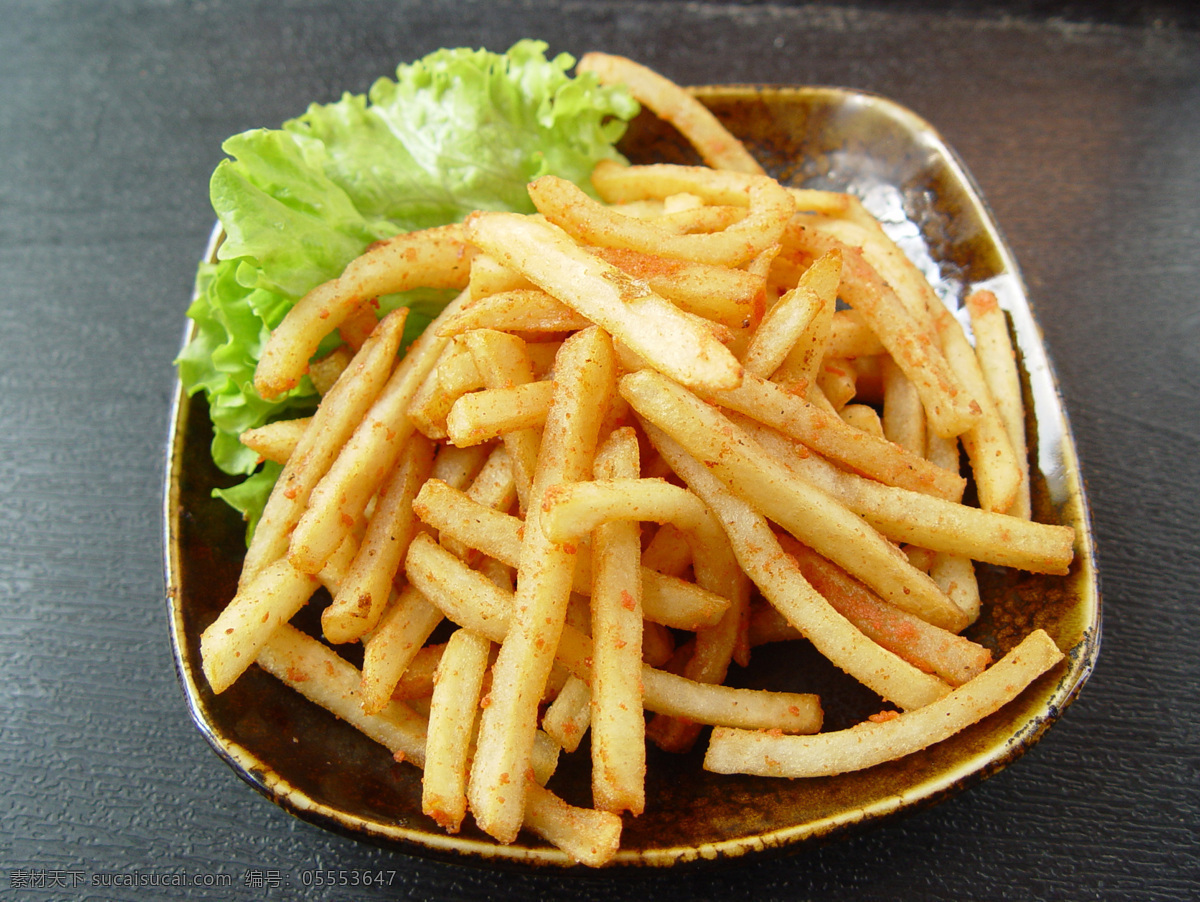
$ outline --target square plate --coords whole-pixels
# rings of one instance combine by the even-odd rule
[[[1069,575],[1059,577],[978,566],[984,613],[966,634],[1001,655],[1035,627],[1045,628],[1068,657],[997,714],[925,751],[857,773],[803,781],[717,775],[702,770],[703,740],[684,759],[649,748],[646,813],[625,819],[621,850],[609,867],[670,866],[738,860],[828,839],[940,801],[1009,765],[1039,739],[1077,694],[1093,668],[1100,644],[1100,599],[1088,509],[1068,421],[1017,266],[972,179],[930,125],[897,104],[873,95],[835,88],[728,86],[697,88],[696,93],[749,147],[768,170],[787,184],[856,193],[921,267],[953,308],[972,287],[991,287],[1010,317],[1025,384],[1035,519],[1075,527],[1075,557]],[[211,693],[200,668],[199,635],[233,596],[244,550],[244,524],[210,491],[231,481],[210,462],[211,431],[203,398],[190,399],[178,389],[168,452],[165,509],[166,581],[174,653],[192,717],[213,748],[242,778],[290,812],[310,822],[353,837],[422,855],[487,866],[574,868],[565,854],[524,832],[513,845],[499,846],[467,820],[460,834],[449,835],[421,813],[421,773],[411,765],[395,763],[386,750],[254,667],[220,697]],[[880,699],[829,664],[804,641],[756,648],[749,669],[732,668],[731,684],[821,694],[827,730],[847,727],[880,709]],[[644,112],[629,128],[621,148],[633,162],[698,162],[693,152],[671,128]],[[564,757],[549,787],[574,804],[590,805],[590,766],[585,747]],[[293,623],[319,636],[318,605],[309,605]]]

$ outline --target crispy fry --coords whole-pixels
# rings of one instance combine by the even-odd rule
[[[592,789],[597,809],[641,815],[645,804],[645,726],[641,680],[642,636],[642,598],[640,525],[632,521],[611,521],[597,525],[592,531],[592,562],[591,627],[593,643]],[[638,440],[633,428],[627,427],[614,431],[598,450],[593,472],[597,479],[611,480],[637,477],[640,470]]]
[[[299,443],[305,430],[311,422],[311,417],[296,418],[274,421],[263,426],[246,430],[238,437],[242,444],[257,452],[262,459],[285,464]]]
[[[923,708],[880,722],[865,721],[849,729],[810,737],[776,735],[718,728],[714,730],[705,758],[705,769],[719,773],[747,773],[795,778],[832,775],[862,769],[915,752],[943,740],[992,713],[1015,698],[1031,683],[1064,657],[1051,638],[1039,628],[1027,636],[1018,646],[974,679]]]
[[[843,257],[842,296],[869,324],[891,356],[913,383],[922,398],[930,424],[938,434],[947,437],[958,436],[973,426],[979,415],[978,406],[950,369],[942,353],[927,340],[928,333],[892,289],[866,261],[860,249],[848,246],[810,226],[798,217],[789,224],[788,238],[816,255],[839,247]]]
[[[987,511],[1006,512],[1016,499],[1021,480],[1021,469],[1007,431],[993,400],[977,358],[959,321],[938,301],[937,307],[932,313],[945,356],[956,376],[972,395],[981,411],[974,425],[959,436],[972,468],[981,507]]]
[[[483,680],[488,663],[491,644],[489,640],[467,630],[458,629],[452,634],[440,662],[430,704],[424,772],[422,780],[422,811],[450,833],[457,833],[466,812],[467,802],[465,792],[469,752]]]
[[[766,380],[747,374],[739,388],[717,392],[701,392],[701,396],[777,429],[809,447],[875,479],[953,500],[961,499],[966,481],[955,472],[950,472],[891,442],[857,431],[836,416]]]
[[[545,422],[554,388],[553,381],[538,381],[502,388],[493,388],[465,394],[455,402],[446,420],[447,432],[450,441],[460,447],[475,445],[525,430],[538,430]]]
[[[503,641],[494,667],[490,703],[481,717],[478,750],[471,771],[467,794],[478,825],[486,832],[505,843],[513,840],[521,823],[531,745],[536,726],[537,706],[552,664],[570,591],[574,564],[573,550],[551,543],[539,527],[541,503],[547,489],[560,481],[581,479],[590,473],[600,424],[613,390],[615,360],[607,334],[591,327],[565,341],[556,363],[555,396],[544,432],[527,513],[517,581],[514,620]]]
[[[393,697],[396,686],[433,632],[443,619],[441,612],[427,601],[415,587],[406,584],[385,610],[377,626],[364,640],[364,645],[360,693],[364,710],[370,713],[376,713],[385,707],[389,698]]]
[[[814,732],[820,728],[821,711],[818,699],[814,695],[738,688],[700,683],[644,664],[641,670],[646,710],[689,719],[699,723],[735,725],[750,729],[780,729],[787,732]],[[423,534],[411,544],[405,567],[410,579],[455,622],[499,642],[507,635],[514,597],[462,563]],[[592,639],[568,624],[563,629],[557,651],[558,659],[585,682],[592,678]]]
[[[334,644],[359,640],[377,624],[391,592],[393,580],[419,524],[412,511],[413,499],[428,477],[433,464],[434,451],[432,443],[422,436],[415,436],[406,446],[394,470],[380,488],[370,520],[358,550],[331,603],[322,613],[321,622],[325,637]]]
[[[262,351],[255,375],[255,387],[264,398],[271,398],[295,386],[306,369],[321,340],[352,314],[363,302],[376,297],[422,287],[461,289],[466,287],[472,249],[465,243],[462,226],[456,224],[397,236],[377,243],[348,265],[342,275],[317,287],[298,301],[273,331]]]
[[[1013,505],[1005,512],[1024,518],[1031,517],[1029,471],[1028,456],[1026,452],[1025,417],[1021,382],[1005,313],[1000,307],[994,293],[982,289],[968,295],[965,305],[970,317],[975,341],[975,350],[983,376],[1008,435],[1021,472],[1021,480]]]
[[[597,52],[584,54],[577,65],[577,73],[593,72],[603,84],[625,84],[635,98],[661,118],[675,126],[708,164],[716,169],[725,169],[761,174],[764,170],[739,140],[731,134],[697,98],[670,80],[647,68],[626,58]]]

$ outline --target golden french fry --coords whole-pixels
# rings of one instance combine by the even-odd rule
[[[347,344],[340,345],[324,357],[313,359],[309,364],[308,372],[314,387],[320,396],[324,396],[332,387],[365,341],[365,337],[356,348],[352,348]]]
[[[702,397],[777,429],[796,440],[866,476],[914,490],[956,500],[961,499],[966,481],[955,472],[950,472],[891,442],[857,431],[833,414],[767,380],[747,374],[739,388],[717,392],[700,392]]]
[[[553,381],[540,381],[500,388],[492,388],[466,394],[459,398],[451,409],[446,421],[447,437],[456,445],[462,447],[479,444],[517,432],[540,429],[546,418],[554,388]]]
[[[932,313],[945,357],[959,380],[974,397],[981,411],[974,425],[959,437],[970,463],[981,507],[988,511],[1006,512],[1016,499],[1021,483],[1021,468],[1006,428],[992,397],[976,355],[959,322],[939,301]]]
[[[550,791],[532,781],[527,781],[524,820],[524,825],[584,865],[598,867],[608,862],[616,853],[619,847],[622,825],[621,817],[610,812],[572,806]]]
[[[391,594],[393,581],[419,523],[411,510],[413,499],[428,477],[433,464],[434,446],[425,436],[413,436],[402,452],[395,468],[380,488],[375,505],[359,548],[330,605],[322,613],[321,622],[324,636],[334,644],[356,641],[375,627]]]
[[[467,804],[465,792],[469,751],[491,645],[489,640],[467,630],[458,629],[452,634],[442,655],[430,704],[424,770],[422,781],[422,811],[450,833],[457,833],[465,815]]]
[[[397,760],[424,766],[427,720],[401,702],[392,700],[381,713],[365,714],[356,696],[360,677],[355,668],[323,644],[288,626],[281,627],[259,654],[258,663],[273,676],[387,748]],[[535,781],[552,769],[553,743],[537,742],[533,780],[529,780],[523,824],[576,860],[590,866],[600,866],[609,861],[619,846],[621,820],[614,814],[573,807]]]
[[[729,538],[739,563],[765,596],[828,659],[873,690],[908,711],[929,704],[949,691],[949,686],[936,677],[925,673],[864,636],[807,583],[793,557],[784,553],[765,518],[726,487],[720,479],[665,432],[650,425],[646,428],[654,445],[686,483],[713,510]]]
[[[287,623],[310,598],[320,584],[315,577],[295,570],[285,558],[265,568],[238,593],[201,635],[200,649],[204,673],[214,692],[220,694],[236,681],[254,661],[259,651],[279,626]]]
[[[716,169],[726,169],[760,174],[764,170],[740,141],[729,132],[697,98],[675,83],[653,71],[624,57],[592,52],[584,55],[577,64],[577,73],[593,72],[603,84],[624,84],[639,102],[650,109],[660,118],[674,125],[708,164]]]
[[[593,641],[592,789],[595,807],[603,810],[641,815],[645,804],[645,735],[641,675],[643,617],[642,604],[640,527],[636,521],[611,521],[596,526],[592,531],[591,629]],[[593,474],[602,481],[637,477],[640,471],[638,440],[634,429],[627,427],[612,432],[597,453]]]
[[[975,349],[984,378],[1009,437],[1021,471],[1021,481],[1014,504],[1005,512],[1025,518],[1031,517],[1031,509],[1028,454],[1026,450],[1025,415],[1021,382],[1005,313],[1000,307],[994,293],[984,290],[971,292],[965,302],[970,318],[975,341]]]
[[[812,453],[800,453],[777,442],[770,442],[768,433],[752,432],[757,443],[773,461],[853,511],[892,540],[984,562],[1036,572],[1063,574],[1068,571],[1073,555],[1074,530],[1068,526],[1043,524],[989,511],[884,484],[846,472]],[[742,423],[744,430],[753,430],[753,424]]]
[[[503,842],[512,842],[520,826],[525,799],[525,781],[537,719],[537,707],[553,662],[573,578],[574,556],[571,550],[551,543],[539,527],[541,502],[549,485],[584,478],[590,473],[600,425],[613,390],[616,360],[607,334],[593,327],[575,334],[564,343],[556,361],[555,395],[544,431],[527,512],[518,573],[513,622],[504,639],[493,670],[490,702],[481,717],[477,752],[468,784],[468,797],[477,822],[484,831]]]
[[[634,278],[643,280],[657,293],[686,311],[734,329],[751,327],[761,321],[765,303],[765,277],[744,270],[695,262],[621,248],[591,248],[592,252]]]
[[[703,767],[716,773],[745,773],[793,778],[834,775],[854,771],[911,754],[943,740],[996,711],[1017,697],[1028,685],[1064,658],[1052,639],[1040,628],[1029,634],[1019,645],[981,674],[928,706],[878,722],[866,721],[845,730],[811,736],[786,736],[718,728],[713,731]]]
[[[469,295],[474,301],[494,294],[536,288],[533,284],[519,274],[514,272],[486,254],[477,250],[472,259],[468,289]]]
[[[882,421],[877,411],[869,405],[857,403],[850,403],[841,408],[840,415],[845,422],[853,428],[881,439],[885,438]]]
[[[391,697],[397,700],[405,700],[429,698],[432,693],[436,668],[445,649],[445,643],[423,645],[411,658],[392,690]],[[363,678],[364,688],[362,689],[364,710],[370,711],[372,706],[368,703],[365,685],[367,681],[365,672]]]
[[[912,384],[890,357],[885,357],[881,365],[881,374],[884,395],[882,417],[882,429],[886,438],[916,455],[924,455],[926,445],[925,412],[919,396]]]
[[[591,723],[592,691],[588,683],[572,674],[566,681],[554,700],[548,707],[542,721],[542,729],[567,752],[575,752]]]
[[[361,677],[356,668],[328,647],[291,626],[286,624],[275,630],[258,654],[257,663],[266,671],[313,702],[386,747],[397,758],[422,767],[425,758],[426,720],[401,701],[390,701],[379,711],[370,714],[364,711],[359,695]]]
[[[934,626],[884,602],[838,567],[787,535],[778,536],[781,545],[796,561],[804,577],[840,613],[871,639],[926,672],[934,673],[952,686],[960,685],[980,673],[991,661],[990,650],[966,638]]]
[[[444,324],[440,329],[441,334],[453,336],[475,329],[528,332],[572,332],[586,327],[591,324],[583,315],[539,288],[524,288],[486,295],[472,301],[455,317]]]
[[[790,368],[802,375],[815,370],[814,364],[820,360],[824,343],[836,304],[836,296],[841,274],[841,254],[834,249],[816,261],[803,275],[796,286],[786,294],[770,309],[752,337],[742,361],[747,371],[767,379],[794,353],[797,358]]]
[[[342,275],[315,288],[296,303],[272,332],[261,353],[255,374],[255,387],[264,398],[272,398],[298,384],[321,340],[353,313],[363,302],[379,296],[421,287],[460,289],[466,288],[472,250],[465,242],[462,225],[455,224],[401,235],[378,242],[346,267]]]
[[[311,422],[311,416],[274,421],[261,427],[246,430],[238,437],[241,443],[259,454],[262,459],[285,465]]]
[[[396,686],[433,632],[443,620],[441,612],[427,601],[415,587],[406,584],[383,613],[377,626],[363,641],[364,646],[360,693],[364,710],[371,714],[382,710],[393,696]]]
[[[561,229],[528,217],[503,213],[472,214],[467,223],[469,237],[506,265],[526,275],[548,293],[566,303],[653,364],[687,384],[710,384],[716,387],[733,387],[741,381],[742,367],[702,321],[685,314],[618,269],[575,244]]]
[[[464,340],[488,389],[507,389],[534,382],[532,364],[525,349],[525,342],[517,336],[499,331],[479,329],[464,335]],[[541,439],[540,429],[530,424],[522,428],[504,433],[502,437],[512,469],[516,490],[522,511],[527,511],[531,499],[532,483],[538,458]]]
[[[866,320],[888,352],[913,383],[922,398],[931,427],[944,438],[959,435],[973,426],[979,415],[978,406],[967,390],[959,383],[940,350],[930,342],[928,332],[893,290],[867,262],[861,250],[847,245],[811,226],[806,226],[801,216],[789,223],[788,239],[815,254],[821,254],[838,247],[843,254],[843,276],[841,294],[854,310]]]

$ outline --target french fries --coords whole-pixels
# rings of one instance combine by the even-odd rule
[[[423,770],[422,812],[453,834],[468,818],[502,845],[528,828],[583,864],[600,867],[619,852],[622,823],[653,803],[646,743],[679,752],[705,741],[707,770],[795,777],[830,776],[919,752],[999,709],[1063,657],[1051,637],[1034,630],[1002,658],[960,633],[984,611],[974,563],[1066,574],[1074,557],[1072,529],[1031,519],[1021,391],[1002,312],[987,292],[967,299],[977,345],[855,197],[781,186],[688,92],[628,60],[590,53],[579,66],[606,81],[627,81],[644,104],[681,129],[709,166],[599,164],[592,175],[598,199],[550,175],[528,185],[537,215],[476,211],[463,223],[381,242],[295,306],[268,340],[255,382],[265,397],[289,387],[310,365],[326,390],[314,416],[250,431],[242,441],[284,468],[251,545],[236,596],[201,636],[202,667],[215,693],[224,691],[254,663]],[[752,663],[755,643],[801,639],[896,709],[846,730],[823,734],[821,700],[809,693],[731,687],[726,678]],[[399,361],[404,310],[373,324],[373,297],[422,284],[461,292]],[[560,753],[590,755],[593,808],[570,806],[547,787]],[[299,632],[288,621],[306,604],[323,603],[320,638]],[[318,343],[338,328],[347,346],[312,362]],[[330,648],[361,643],[361,669]],[[971,467],[959,475],[960,446]]]

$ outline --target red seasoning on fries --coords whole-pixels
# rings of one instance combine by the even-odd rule
[[[987,292],[967,299],[977,345],[855,197],[780,185],[688,91],[626,59],[589,53],[578,67],[609,87],[621,85],[694,144],[706,165],[630,165],[609,157],[594,165],[587,186],[549,173],[528,181],[526,210],[477,209],[459,223],[412,230],[376,243],[294,303],[267,338],[253,383],[265,397],[287,393],[307,375],[324,390],[316,412],[246,430],[244,446],[283,468],[250,544],[239,590],[201,639],[204,674],[220,693],[256,664],[423,771],[422,811],[451,834],[471,821],[501,844],[528,828],[582,864],[601,867],[619,851],[621,828],[649,805],[647,744],[677,752],[701,744],[707,770],[799,778],[829,776],[917,753],[1000,709],[1063,657],[1048,634],[1033,629],[1000,659],[961,633],[982,610],[974,562],[1063,574],[1073,561],[1073,530],[1030,519],[1023,411],[1003,315]],[[802,639],[893,709],[844,730],[824,731],[821,699],[807,693],[726,685],[764,642]],[[407,309],[376,317],[379,297],[418,287],[458,292],[417,341],[398,354]],[[561,755],[591,756],[593,806],[578,807],[555,795],[553,774]],[[305,604],[322,604],[320,638],[303,634],[287,622]],[[337,648],[361,645],[359,669]]]

